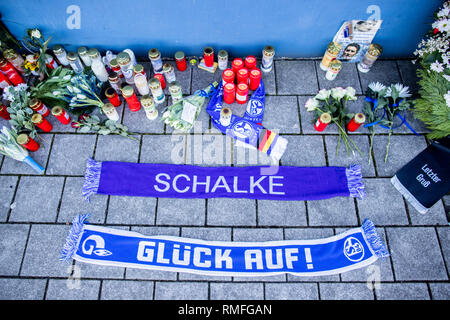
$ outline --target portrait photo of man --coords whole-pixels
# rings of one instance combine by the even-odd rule
[[[342,54],[342,59],[345,60],[350,60],[354,57],[356,56],[360,49],[360,45],[356,43],[349,43],[345,48]]]

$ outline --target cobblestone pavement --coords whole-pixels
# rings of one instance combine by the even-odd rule
[[[415,136],[405,127],[399,128],[394,136],[388,161],[383,160],[387,134],[381,130],[375,139],[373,163],[368,164],[369,137],[366,129],[359,130],[351,136],[366,155],[362,157],[347,156],[343,147],[336,156],[337,131],[332,127],[319,134],[314,130],[310,115],[302,105],[321,88],[354,86],[359,94],[358,100],[350,103],[351,110],[361,110],[364,104],[364,93],[370,81],[379,81],[385,84],[404,82],[417,92],[414,64],[407,60],[378,60],[368,74],[360,74],[354,64],[345,64],[336,81],[327,81],[318,60],[276,60],[273,72],[263,75],[266,91],[265,127],[277,130],[289,140],[288,148],[281,161],[281,165],[312,166],[347,166],[356,161],[362,165],[367,194],[366,199],[341,198],[319,201],[260,201],[244,199],[173,199],[141,198],[94,195],[89,204],[82,199],[81,192],[86,159],[157,163],[177,162],[210,165],[244,165],[267,164],[267,156],[238,148],[232,141],[213,128],[205,109],[199,116],[200,121],[189,135],[172,134],[172,130],[159,121],[148,121],[142,110],[134,114],[125,106],[120,106],[121,121],[136,133],[138,142],[120,137],[78,133],[69,126],[63,126],[53,117],[48,117],[55,127],[50,134],[42,134],[43,145],[32,157],[45,168],[45,175],[39,177],[25,165],[9,158],[1,158],[0,181],[0,299],[321,299],[425,299],[449,299],[450,233],[445,210],[446,198],[438,202],[428,214],[422,215],[409,205],[390,183],[390,177],[428,144],[424,136]],[[392,256],[374,263],[378,268],[369,267],[333,276],[301,277],[282,275],[253,278],[200,276],[189,274],[60,262],[59,255],[74,215],[91,212],[90,223],[135,231],[148,235],[164,234],[203,239],[235,241],[255,241],[324,238],[360,225],[365,218],[373,219]],[[185,95],[207,86],[214,79],[220,79],[221,72],[213,74],[194,68],[176,73]],[[423,125],[409,115],[408,120],[417,131],[425,133]],[[378,274],[381,284],[370,290],[366,282]],[[81,277],[78,288],[73,288],[75,281],[68,279],[73,270]],[[234,103],[233,112],[242,112],[242,107]],[[144,63],[146,70],[150,70],[150,63]]]

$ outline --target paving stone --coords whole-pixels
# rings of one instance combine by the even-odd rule
[[[111,196],[109,202],[107,220],[107,224],[129,224],[152,225],[155,223],[156,198],[150,197],[131,197]]]
[[[103,136],[101,135],[98,137],[95,155],[95,159],[99,161],[111,161],[134,162],[138,162],[139,150],[141,136],[134,136],[137,140],[128,139],[122,136],[116,135],[111,135]]]
[[[302,133],[305,134],[338,134],[338,128],[336,125],[332,124],[326,127],[324,131],[320,132],[316,131],[314,127],[314,112],[309,111],[305,108],[305,104],[308,99],[315,97],[314,96],[298,96],[298,104],[300,112],[301,123]]]
[[[397,64],[399,69],[400,74],[404,84],[409,87],[411,93],[417,93],[420,87],[418,83],[419,79],[416,72],[419,64],[414,64],[413,65],[412,60],[397,60]]]
[[[208,299],[208,283],[204,282],[155,282],[155,300],[204,300]]]
[[[168,198],[159,198],[158,205],[156,223],[160,225],[204,225],[205,221],[205,199],[190,199]]]
[[[280,161],[283,166],[311,166],[315,167],[322,166],[326,166],[323,141],[321,136],[282,136],[288,140],[288,142],[286,150]]]
[[[2,224],[0,226],[0,276],[10,276],[19,274],[20,267],[22,260],[28,234],[30,226],[26,225]]]
[[[161,117],[163,113],[167,106],[167,100],[163,103],[155,105],[158,112],[158,117],[154,120],[149,120],[146,116],[146,114],[142,106],[140,110],[135,112],[131,111],[127,104],[124,109],[124,113],[122,123],[127,127],[130,132],[135,133],[155,133],[164,134],[164,123]]]
[[[264,114],[263,126],[268,129],[275,132],[280,133],[300,133],[300,124],[298,114],[297,98],[294,96],[270,96],[266,98]]]
[[[211,73],[207,71],[200,69],[196,66],[192,68],[192,79],[191,92],[193,93],[197,90],[201,90],[206,88],[212,83],[216,80],[219,84],[222,79],[222,75],[223,71],[217,69],[215,73]]]
[[[213,241],[231,241],[231,228],[223,228],[201,227],[183,227],[182,229],[181,236],[186,238],[206,240]],[[231,281],[233,278],[225,276],[201,275],[190,273],[184,272],[179,274],[179,280],[199,280],[206,281],[210,280],[215,281]]]
[[[379,289],[376,289],[377,300],[428,300],[430,299],[426,283],[381,283]]]
[[[318,90],[318,85],[314,63],[314,61],[284,61],[280,60],[275,62],[275,68],[277,83],[278,95],[301,94],[316,94]]]
[[[287,201],[265,200],[258,200],[257,202],[258,226],[307,226],[306,210],[304,201]]]
[[[233,140],[233,166],[251,166],[255,165],[260,166],[277,166],[280,164],[274,160],[269,156],[265,153],[260,151],[255,148],[251,148],[244,146],[239,145]]]
[[[450,284],[448,283],[431,283],[429,284],[431,291],[431,295],[433,300],[450,300]]]
[[[413,225],[449,225],[446,216],[445,209],[443,205],[442,201],[439,200],[438,202],[434,204],[426,214],[422,214],[417,211],[414,207],[407,202],[408,212],[409,212],[409,216]]]
[[[206,134],[204,135],[191,135],[187,136],[187,150],[186,163],[189,164],[207,166],[220,166],[231,165],[232,161],[232,139],[228,136],[220,134],[219,135],[213,134]]]
[[[256,204],[255,200],[249,199],[239,199],[217,198],[212,198],[207,200],[207,225],[214,226],[247,226],[256,225]]]
[[[369,280],[373,285],[373,281],[378,281],[382,282],[389,281],[394,281],[393,273],[390,258],[382,258],[377,260],[372,264],[366,267],[361,268],[345,272],[341,274],[341,278],[343,282],[352,281],[362,281],[367,283]],[[376,230],[378,234],[381,238],[383,243],[389,252],[388,242],[387,242],[384,228],[377,227]],[[349,229],[344,229],[336,228],[336,235],[347,231]]]
[[[365,283],[319,283],[320,297],[321,300],[373,300],[374,298],[373,291],[368,289]]]
[[[368,87],[369,83],[374,82],[379,82],[387,86],[391,84],[402,83],[397,67],[396,61],[392,60],[377,60],[372,67],[368,73],[362,73],[358,71],[359,73],[363,93],[365,93]]]
[[[448,271],[450,268],[450,228],[446,227],[438,227],[437,230],[438,235],[439,239],[439,243],[441,244],[442,248],[443,258],[445,259],[445,263]]]
[[[185,160],[186,140],[186,135],[146,135],[142,137],[142,142],[140,159],[140,163],[164,163],[183,164]]]
[[[108,196],[106,195],[96,194],[90,197],[90,201],[86,201],[82,195],[82,189],[84,182],[84,177],[67,177],[65,182],[63,195],[58,216],[58,222],[71,222],[76,215],[90,213],[89,221],[92,223],[103,223],[105,220],[105,214]]]
[[[265,286],[265,298],[268,300],[318,300],[318,288],[316,284],[312,283],[266,283]]]
[[[273,71],[273,68],[271,72],[262,72],[262,77],[261,77],[264,84],[265,92],[266,96],[269,95],[275,95],[277,91],[276,84],[276,79],[274,69]]]
[[[54,222],[56,219],[57,212],[63,186],[64,178],[62,177],[43,177],[25,176],[20,180],[15,199],[15,206],[11,211],[9,221],[44,222]]]
[[[46,300],[97,300],[99,292],[100,286],[100,281],[96,280],[80,280],[80,288],[71,288],[67,286],[67,280],[54,279],[50,279],[49,282],[46,295]]]
[[[397,228],[387,228],[387,235],[389,242],[390,251],[393,263],[393,268],[397,281],[408,280],[448,280],[447,274],[445,270],[444,262],[439,249],[438,240],[434,228],[424,227],[399,227]]]
[[[152,270],[133,268],[126,268],[125,278],[128,279],[158,280],[177,280],[177,274],[176,272],[156,270]],[[179,228],[171,227],[132,227],[132,231],[140,233],[146,236],[166,235],[169,236],[179,236],[180,232]]]
[[[44,297],[46,286],[47,280],[43,279],[29,279],[7,278],[0,278],[0,288],[3,288],[0,291],[0,300],[42,300]]]
[[[86,166],[86,160],[90,157],[92,157],[96,139],[96,135],[86,134],[81,135],[69,134],[65,134],[63,135],[55,135],[51,153],[46,173],[51,175],[55,174],[74,175],[84,175]]]
[[[48,277],[62,277],[67,278],[72,270],[72,265],[70,263],[59,261],[61,250],[65,242],[70,229],[70,226],[60,225],[49,225],[44,224],[40,225],[32,225],[28,243],[26,249],[21,271],[20,275],[23,276]]]
[[[37,151],[33,152],[29,152],[29,155],[40,165],[45,169],[47,162],[48,156],[50,152],[53,135],[51,134],[39,134],[43,138],[41,139],[36,138],[36,141],[40,143],[40,147]],[[9,157],[5,157],[4,161],[2,166],[1,173],[8,174],[19,174],[36,175],[40,175],[35,170],[25,163],[20,161],[15,160]]]
[[[46,118],[51,124],[52,126],[52,133],[75,133],[76,129],[71,126],[71,123],[64,125],[55,117],[55,116],[51,115]],[[71,121],[76,121],[77,117],[72,114],[66,109],[66,113],[68,113],[70,117]]]
[[[101,291],[101,300],[153,300],[154,281],[123,281],[107,280],[103,281]]]
[[[337,87],[344,87],[342,88],[352,87],[356,90],[356,94],[362,94],[361,86],[359,82],[358,73],[357,68],[355,63],[343,63],[341,70],[335,79],[331,81],[326,79],[325,74],[326,76],[326,71],[321,70],[319,66],[322,61],[315,61],[317,73],[319,84],[320,89],[329,89]]]
[[[285,231],[285,240],[308,240],[321,239],[330,237],[334,235],[333,229],[329,228],[286,228]],[[288,282],[306,282],[335,281],[339,281],[339,275],[317,276],[298,276],[290,274],[287,274],[287,278]]]
[[[388,136],[383,136],[377,135],[374,139],[373,145],[374,153],[378,175],[383,176],[392,176],[412,159],[427,147],[424,137],[408,136],[399,136],[391,137],[391,142],[388,157],[386,162],[384,162],[388,140]]]
[[[357,199],[357,203],[359,210],[360,222],[367,218],[373,221],[376,226],[381,225],[404,225],[408,224],[408,220],[403,199],[401,195],[390,182],[390,179],[364,179],[363,181],[366,192],[366,196],[363,200]]]
[[[260,228],[256,229],[244,228],[233,228],[233,241],[240,242],[257,242],[274,241],[283,240],[283,231],[281,228],[277,229],[272,229]],[[232,279],[236,282],[246,282],[259,281],[257,282],[265,281],[263,282],[272,281],[286,281],[286,274],[280,274],[278,275],[266,276],[250,277],[252,276],[247,277],[243,276],[235,277]]]
[[[358,221],[356,215],[354,202],[353,198],[347,197],[334,197],[336,198],[314,201],[307,201],[309,224],[311,226],[328,226],[357,225]]]
[[[81,281],[85,278],[112,279],[123,279],[125,274],[125,268],[121,267],[113,266],[105,266],[94,264],[85,263],[77,261],[76,260],[75,265],[77,269],[80,273]],[[112,227],[116,229],[118,227]]]
[[[9,211],[12,204],[13,199],[18,179],[18,176],[0,176],[0,221],[6,221],[8,216]]]
[[[210,282],[210,299],[213,300],[264,300],[264,292],[263,283],[230,283]]]
[[[362,155],[352,146],[354,152],[349,151],[349,155],[347,152],[342,140],[341,140],[339,145],[338,154],[336,154],[338,141],[339,140],[338,136],[325,136],[325,142],[327,151],[328,163],[329,166],[343,166],[347,167],[353,164],[360,164],[363,177],[375,177],[375,171],[372,159],[370,165],[368,160],[369,156],[369,140],[367,136],[358,136],[354,135],[349,137],[358,148],[361,151]]]

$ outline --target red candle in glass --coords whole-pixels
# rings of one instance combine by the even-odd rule
[[[250,70],[256,68],[256,65],[257,61],[255,57],[253,56],[247,56],[245,59],[245,67]]]
[[[250,90],[255,90],[259,87],[261,79],[262,74],[260,70],[255,68],[250,71],[249,80],[249,86]]]
[[[56,106],[52,108],[52,114],[64,125],[65,125],[69,124],[71,119],[70,118],[69,114],[65,111],[65,109],[59,106]]]
[[[350,121],[347,125],[347,128],[349,132],[353,132],[357,130],[365,121],[365,115],[361,113],[356,113],[355,115]]]
[[[6,106],[2,104],[1,106],[0,104],[0,115],[3,119],[8,120],[12,119],[11,118]]]
[[[243,104],[247,102],[248,93],[249,89],[247,84],[245,83],[240,83],[237,85],[236,96],[236,102],[239,104]]]
[[[166,86],[166,84],[164,76],[161,74],[158,73],[154,75],[154,78],[156,78],[160,81],[161,85],[161,88],[164,90]]]
[[[110,87],[105,90],[105,94],[111,104],[115,107],[119,107],[121,104],[121,100],[117,92],[111,87]]]
[[[223,85],[225,85],[227,83],[234,83],[235,75],[235,74],[232,69],[228,69],[230,68],[223,70],[222,80],[223,78]]]
[[[234,83],[226,83],[224,86],[224,93],[223,98],[224,102],[228,104],[232,104],[235,100],[236,90]]]
[[[184,71],[187,69],[187,65],[184,52],[180,51],[179,51],[175,53],[175,57],[177,69],[180,71]]]
[[[20,75],[16,70],[12,64],[5,59],[4,58],[0,60],[0,70],[4,73],[11,83],[15,86],[21,83],[25,83],[25,82]]]
[[[33,139],[27,135],[25,134],[19,134],[17,138],[17,142],[24,147],[29,150],[33,152],[37,151],[39,149],[40,145]]]
[[[8,78],[1,72],[0,73],[0,88],[4,89],[6,87],[12,85]]]
[[[331,115],[327,113],[323,113],[318,119],[315,124],[314,126],[315,130],[320,132],[324,130],[331,121]]]
[[[239,69],[236,76],[237,76],[237,83],[243,83],[247,84],[248,83],[249,73],[247,69],[246,68],[242,68],[240,69]]]
[[[141,107],[141,104],[136,95],[133,88],[130,86],[126,86],[122,91],[122,93],[125,99],[126,100],[131,111],[134,112],[138,111]]]
[[[47,117],[50,113],[50,111],[48,107],[44,105],[41,101],[35,98],[32,98],[29,103],[29,107],[34,111],[42,115],[44,116],[42,117]]]
[[[235,74],[237,74],[237,71],[242,68],[244,67],[244,63],[242,59],[240,58],[235,58],[232,63],[232,69]]]
[[[37,113],[33,115],[31,120],[36,126],[45,132],[50,132],[52,129],[53,128],[50,122],[41,115],[42,114]]]
[[[214,64],[214,51],[212,47],[206,47],[204,50],[204,62],[206,67],[212,67]]]

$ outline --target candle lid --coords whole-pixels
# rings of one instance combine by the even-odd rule
[[[220,116],[224,116],[231,115],[232,112],[230,108],[228,107],[223,107],[221,110],[220,114],[222,115]]]
[[[112,112],[113,110],[114,112],[114,107],[111,103],[107,102],[109,103],[105,103],[102,107],[102,111],[106,114],[108,114]]]
[[[13,59],[17,57],[19,55],[12,49],[7,49],[3,51],[3,54],[6,59]]]
[[[160,53],[158,49],[154,48],[153,48],[149,50],[148,55],[150,59],[155,59],[159,57],[160,55]]]
[[[327,124],[331,122],[331,115],[328,113],[322,113],[320,117],[320,121],[325,124]]]
[[[95,58],[100,55],[99,51],[95,48],[92,48],[88,50],[88,53],[89,57],[94,58]]]
[[[77,59],[77,55],[73,52],[68,52],[67,55],[67,59],[70,61],[76,61]]]
[[[40,103],[40,100],[36,99],[38,98],[34,98],[30,100],[29,103],[29,107],[33,109],[34,108]]]
[[[355,116],[355,122],[359,124],[361,124],[365,122],[365,115],[362,113],[356,113]]]
[[[109,73],[108,78],[109,81],[114,81],[112,82],[119,80],[119,76],[116,72],[112,71],[114,72]]]
[[[327,48],[327,52],[328,51],[333,54],[338,54],[342,47],[342,45],[340,43],[332,41],[333,42],[330,42]]]
[[[141,105],[145,108],[150,108],[154,106],[154,101],[152,97],[148,95],[145,95],[141,97]]]
[[[177,51],[175,54],[175,59],[180,60],[184,58],[185,58],[185,56],[184,52],[181,51]]]
[[[173,68],[171,64],[167,63],[166,62],[163,66],[163,72],[168,73],[166,72],[171,72],[171,71]]]
[[[375,44],[370,44],[368,51],[368,53],[372,55],[373,56],[377,56],[381,55],[382,51],[383,50],[381,45],[377,44],[373,43]]]
[[[122,89],[122,93],[125,97],[129,97],[133,95],[134,91],[133,87],[132,87],[128,85],[123,88]]]
[[[112,87],[108,87],[105,91],[105,96],[110,98],[114,97],[117,93]],[[122,88],[121,88],[122,90],[124,89]]]
[[[265,46],[263,50],[263,53],[268,56],[273,56],[275,53],[274,47],[270,45],[266,46]]]
[[[79,47],[77,51],[79,55],[86,55],[88,54],[88,50],[87,47],[83,46],[82,46],[80,47]]]
[[[59,54],[63,53],[64,49],[62,45],[57,45],[53,46],[53,51],[55,54]]]
[[[209,47],[205,47],[204,50],[204,54],[208,56],[213,55],[214,53],[214,51],[212,47],[208,46]]]
[[[336,59],[330,62],[329,68],[335,70],[340,70],[342,68],[342,64],[340,60],[336,60]]]
[[[117,61],[120,65],[124,65],[128,64],[131,60],[130,56],[127,52],[121,51],[117,56]]]
[[[134,72],[137,73],[142,73],[144,70],[144,68],[142,64],[136,64],[133,68]]]
[[[23,134],[18,135],[16,139],[17,143],[19,143],[21,145],[26,144],[29,140],[29,139],[28,135],[23,133]]]
[[[161,84],[159,79],[155,77],[149,80],[149,87],[153,89],[157,89]]]
[[[41,114],[37,113],[35,113],[32,117],[31,119],[33,123],[39,124],[39,123],[43,122],[44,119],[43,118]]]
[[[54,116],[56,116],[62,114],[64,110],[61,106],[57,106],[53,107],[51,111]]]
[[[227,51],[223,50],[220,50],[218,53],[218,57],[221,58],[227,58],[228,56],[228,55]]]

